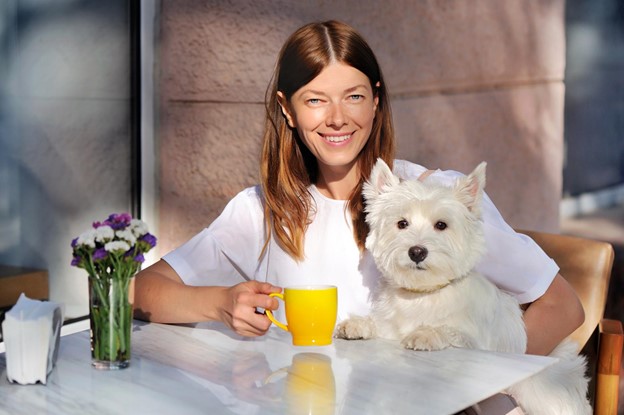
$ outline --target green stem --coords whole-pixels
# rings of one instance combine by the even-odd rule
[[[93,358],[98,360],[107,361],[128,360],[130,356],[131,316],[131,307],[128,300],[128,289],[132,275],[117,261],[109,271],[91,278],[91,306],[93,338],[92,340]]]

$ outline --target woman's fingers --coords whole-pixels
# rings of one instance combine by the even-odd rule
[[[249,281],[231,287],[231,303],[232,309],[225,313],[230,316],[230,320],[224,322],[237,333],[244,336],[259,336],[265,334],[272,322],[263,314],[256,313],[257,308],[276,310],[279,305],[276,299],[268,296],[268,294],[281,291],[281,288],[265,283],[254,281]]]
[[[267,331],[271,325],[271,321],[266,316],[262,314],[258,314],[253,311],[250,315],[245,318],[235,319],[234,322],[234,328],[237,333],[246,336],[254,337],[264,335]]]

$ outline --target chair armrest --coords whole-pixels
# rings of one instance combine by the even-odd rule
[[[600,323],[600,329],[596,384],[596,391],[594,407],[594,415],[617,415],[620,373],[622,360],[622,352],[624,341],[623,327],[621,322],[617,320],[603,319]]]

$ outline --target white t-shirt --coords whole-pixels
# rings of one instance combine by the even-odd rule
[[[230,201],[220,216],[208,227],[181,246],[163,257],[188,285],[198,286],[217,285],[232,285],[247,280],[265,281],[281,287],[314,284],[329,284],[338,286],[338,321],[353,315],[367,315],[370,309],[371,292],[380,276],[368,251],[360,252],[354,240],[350,213],[345,210],[346,201],[325,198],[313,184],[309,189],[317,210],[305,235],[305,259],[299,262],[290,257],[272,238],[264,255],[260,258],[265,236],[265,229],[262,194],[259,186],[244,189]],[[490,199],[485,195],[483,203],[483,218],[487,252],[477,269],[499,287],[516,297],[520,303],[532,302],[544,293],[560,269],[531,238],[516,232],[506,223]],[[402,160],[395,160],[394,173],[405,179],[417,178],[427,168]],[[431,177],[450,185],[462,174],[457,172],[436,170]],[[284,322],[283,306],[275,315]]]

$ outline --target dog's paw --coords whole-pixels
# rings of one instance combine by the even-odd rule
[[[362,339],[369,339],[375,337],[376,332],[374,323],[370,317],[352,317],[340,323],[339,323],[335,331],[335,337],[349,340]]]
[[[441,350],[450,347],[470,347],[471,343],[457,331],[451,328],[444,326],[435,327],[427,326],[421,326],[406,336],[401,342],[404,347],[408,349],[428,351]]]

